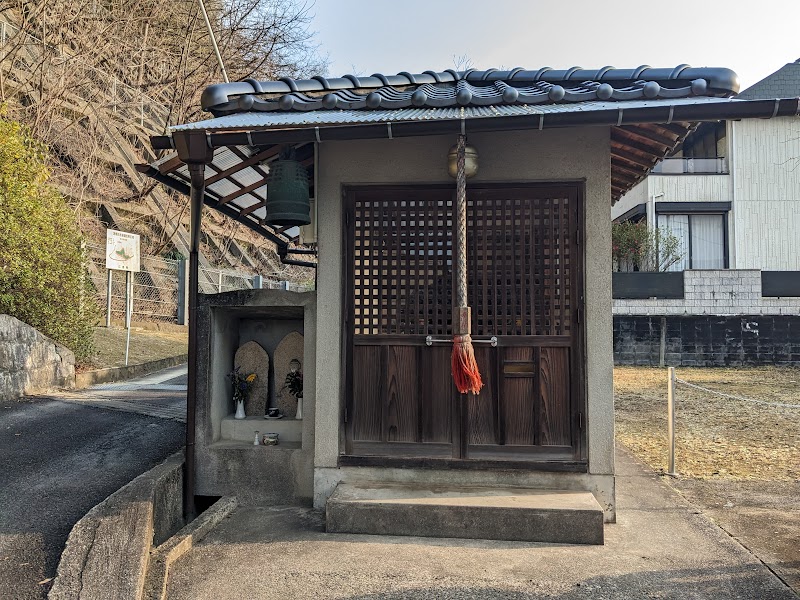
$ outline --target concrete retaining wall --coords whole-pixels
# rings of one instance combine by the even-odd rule
[[[188,355],[184,354],[176,356],[170,357],[145,363],[133,365],[92,370],[75,374],[75,387],[79,389],[85,388],[97,384],[114,382],[147,375],[164,369],[184,364],[188,361]]]
[[[27,394],[42,393],[55,388],[70,388],[74,386],[75,372],[75,358],[72,352],[44,335],[34,328],[9,315],[1,314],[0,319],[0,400],[12,400]]]
[[[614,315],[614,358],[616,364],[651,366],[721,366],[768,365],[800,366],[800,315],[740,315],[728,316],[690,315],[650,316]]]
[[[54,584],[49,595],[50,600],[67,600],[112,598],[116,600],[139,599],[143,596],[150,554],[153,547],[165,541],[182,526],[183,453],[179,452],[119,490],[88,512],[72,529],[58,567]]]

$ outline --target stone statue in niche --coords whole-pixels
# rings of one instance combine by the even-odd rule
[[[302,409],[299,409],[297,393],[302,397],[302,377],[303,335],[297,332],[291,332],[284,337],[277,347],[274,353],[274,369],[276,396],[276,404],[282,414],[287,418],[302,418]]]
[[[266,351],[257,342],[251,341],[239,347],[235,353],[234,362],[234,367],[245,373],[255,373],[257,377],[245,404],[245,415],[250,416],[264,417],[268,400],[269,380],[269,357]]]

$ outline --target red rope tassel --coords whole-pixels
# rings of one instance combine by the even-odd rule
[[[451,359],[451,365],[453,378],[459,393],[463,394],[468,393],[478,394],[483,386],[482,380],[474,353],[470,335],[455,335],[453,339],[453,349]]]

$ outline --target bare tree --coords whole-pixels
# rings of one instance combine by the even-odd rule
[[[452,56],[453,68],[457,71],[464,71],[475,68],[475,66],[471,58],[466,54],[456,55],[455,54]]]
[[[140,211],[127,218],[132,228],[139,228],[154,251],[162,251],[185,217],[185,201],[141,178],[132,167],[135,162],[148,162],[154,159],[147,136],[164,133],[167,125],[202,118],[198,101],[204,87],[221,79],[197,0],[3,0],[0,4],[0,21],[5,21],[5,39],[0,42],[0,98],[13,118],[28,124],[34,136],[51,147],[53,180],[72,202],[79,218],[87,218],[88,206],[103,202],[122,200],[145,203],[158,194],[160,215]],[[310,27],[312,6],[301,0],[206,0],[212,25],[231,79],[297,77],[326,72],[326,60],[321,58]],[[223,238],[252,236],[229,223],[221,228]],[[152,225],[157,216],[168,223],[159,228]]]

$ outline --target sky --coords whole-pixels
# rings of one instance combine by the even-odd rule
[[[625,69],[645,64],[655,67],[673,67],[684,63],[695,67],[712,66],[732,68],[739,76],[743,90],[800,56],[800,0],[693,0],[595,0],[316,0],[311,12],[315,15],[311,25],[322,54],[328,56],[330,65],[328,75],[417,72],[453,68],[456,57],[468,56],[476,69],[522,66],[528,69],[573,67],[596,68],[609,65]]]

